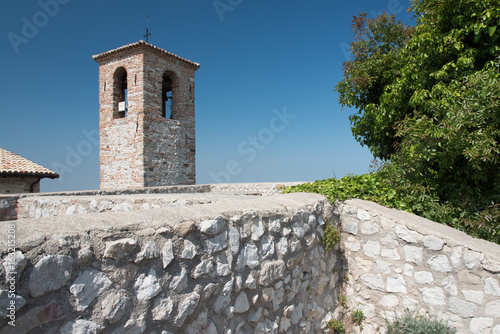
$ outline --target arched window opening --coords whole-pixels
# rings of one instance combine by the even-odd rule
[[[127,88],[127,72],[124,67],[120,67],[115,71],[114,80],[114,118],[122,118],[127,116],[128,105]]]
[[[173,84],[172,79],[168,72],[167,71],[163,74],[162,87],[162,117],[172,119],[173,113]]]

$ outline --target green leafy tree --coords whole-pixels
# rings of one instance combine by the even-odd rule
[[[350,45],[350,50],[352,54],[352,59],[343,63],[344,79],[336,85],[336,89],[339,93],[339,99],[343,107],[354,107],[358,109],[357,113],[349,116],[352,125],[351,129],[356,139],[363,145],[367,145],[376,157],[389,158],[394,152],[394,140],[395,132],[394,123],[403,119],[404,112],[398,112],[397,115],[380,110],[382,96],[386,87],[394,82],[404,64],[400,60],[399,53],[406,44],[414,32],[414,28],[397,21],[394,15],[390,16],[386,14],[379,15],[376,19],[369,19],[365,12],[353,18],[352,28],[355,39]]]
[[[352,59],[344,64],[344,79],[336,85],[342,105],[355,108],[359,111],[350,117],[353,133],[358,141],[369,147],[375,157],[391,161],[395,170],[406,180],[436,191],[440,202],[445,203],[450,202],[464,210],[472,212],[493,208],[499,199],[500,189],[500,89],[499,60],[500,50],[500,2],[496,0],[414,0],[411,9],[415,14],[417,25],[413,29],[384,14],[371,21],[363,13],[355,18],[353,24],[355,39],[351,45]]]

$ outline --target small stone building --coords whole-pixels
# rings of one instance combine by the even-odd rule
[[[50,178],[54,179],[59,177],[58,174],[18,155],[1,148],[0,149],[0,194],[15,193],[35,193],[40,192],[40,180],[43,178]]]
[[[99,99],[100,167],[100,189],[133,188],[175,185],[188,185],[196,183],[195,158],[195,109],[194,105],[195,73],[200,65],[157,47],[142,40],[92,57],[99,65]]]

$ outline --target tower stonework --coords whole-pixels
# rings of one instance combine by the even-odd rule
[[[196,184],[195,165],[195,72],[200,65],[152,45],[142,40],[92,57],[99,63],[99,100],[100,104],[99,117],[100,149],[100,189],[109,189]]]

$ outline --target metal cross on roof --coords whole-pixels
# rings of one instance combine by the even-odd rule
[[[149,16],[147,16],[147,23],[146,34],[144,36],[146,39],[146,43],[148,43],[149,35],[150,37],[151,33],[149,33]]]

